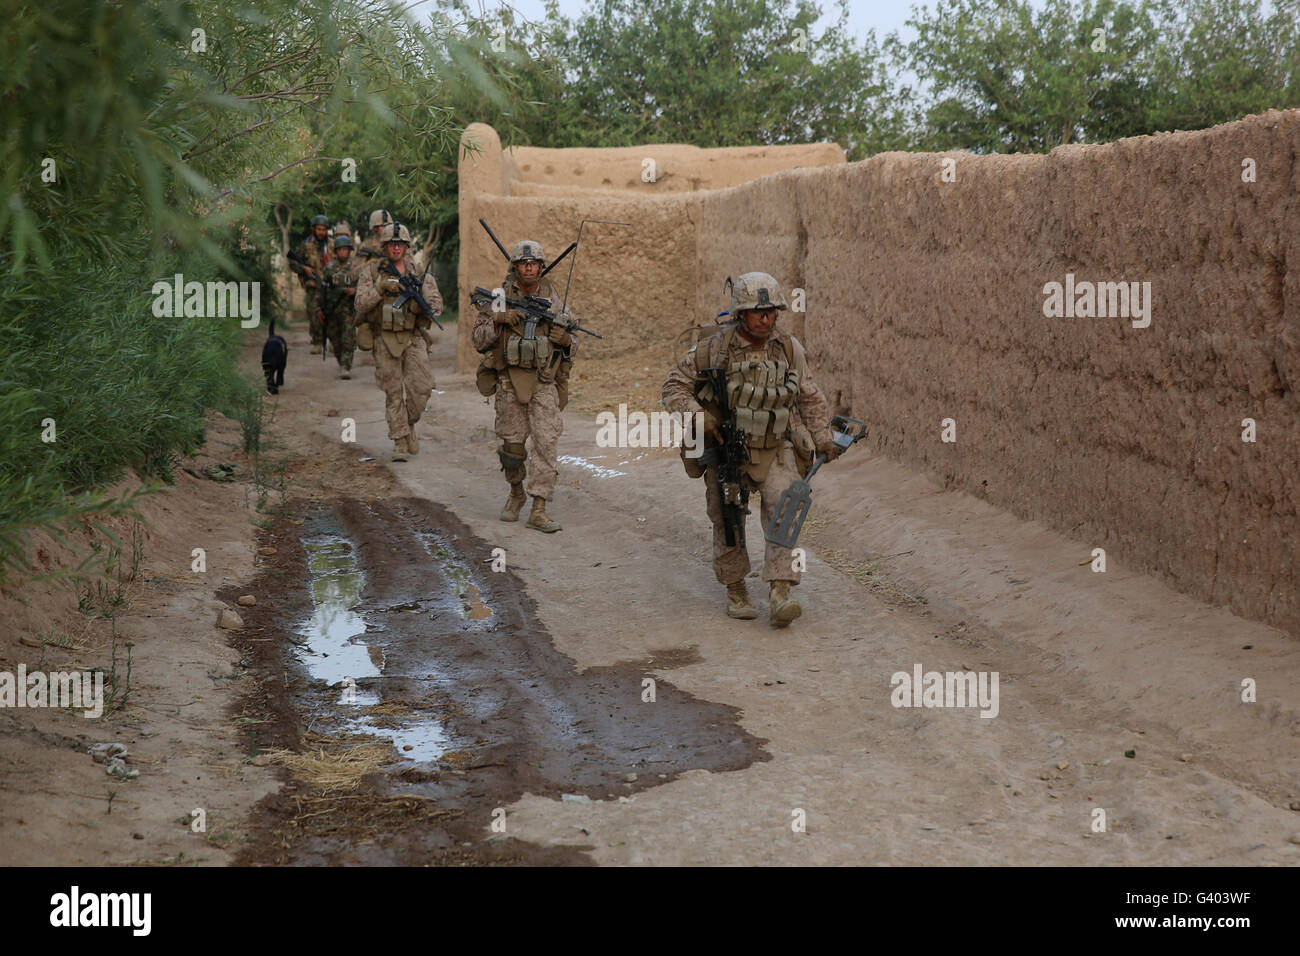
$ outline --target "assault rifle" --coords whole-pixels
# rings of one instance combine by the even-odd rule
[[[744,433],[737,424],[735,409],[730,406],[728,395],[725,369],[717,366],[703,370],[723,415],[718,430],[722,437],[722,444],[706,449],[699,459],[699,463],[705,466],[714,465],[716,482],[721,506],[727,547],[745,546],[745,516],[751,513],[748,509],[749,491],[745,483],[742,466],[750,461]]]
[[[505,298],[504,301],[507,306],[522,313],[525,318],[523,339],[528,340],[535,340],[538,323],[544,322],[551,326],[557,326],[570,333],[577,331],[585,333],[599,339],[604,339],[602,335],[582,326],[578,320],[565,317],[552,311],[552,300],[539,295],[525,295],[522,299]],[[470,300],[476,305],[489,308],[497,300],[492,291],[476,286]]]
[[[407,301],[414,300],[426,316],[441,330],[446,331],[438,320],[435,312],[422,295],[423,277],[417,279],[411,270],[397,276],[402,292],[393,304],[393,310],[400,310]],[[428,267],[424,272],[427,276]]]
[[[291,248],[286,255],[289,260],[304,269],[311,268],[315,274],[314,276],[305,276],[300,270],[295,270],[306,282],[313,283],[321,292],[332,284],[319,268],[318,269],[305,260],[296,248]]]

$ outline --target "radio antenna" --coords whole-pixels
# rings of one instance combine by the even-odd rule
[[[563,301],[562,302],[562,315],[567,307],[567,299],[574,269],[578,253],[581,248],[575,248],[570,264],[570,268]],[[582,229],[589,223],[600,223],[627,226],[633,225],[630,223],[604,220],[588,219],[584,219],[580,224],[578,236],[573,245],[576,247],[580,244]]]

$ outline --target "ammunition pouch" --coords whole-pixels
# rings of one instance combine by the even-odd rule
[[[727,370],[728,402],[735,412],[737,426],[746,433],[748,446],[753,449],[777,448],[784,440],[791,421],[790,412],[796,405],[800,385],[798,372],[781,360],[733,362]],[[697,393],[702,404],[715,401],[711,384],[706,381]]]
[[[511,332],[506,340],[505,359],[508,366],[530,369],[545,370],[550,366],[553,349],[549,338],[541,337],[526,339],[517,333]]]
[[[475,383],[480,394],[484,396],[490,396],[494,394],[497,388],[498,376],[497,370],[491,366],[489,355],[480,364],[477,370]]]
[[[356,327],[356,344],[357,348],[363,351],[371,351],[374,344],[374,332],[372,326],[369,322],[365,322]]]
[[[405,309],[399,310],[394,309],[391,302],[384,302],[381,308],[381,330],[386,331],[404,331],[409,332],[414,330],[416,326],[416,317]]]
[[[503,442],[498,454],[504,472],[517,471],[524,467],[526,459],[526,449],[524,443]]]

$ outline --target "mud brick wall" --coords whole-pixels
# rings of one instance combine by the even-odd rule
[[[459,286],[463,315],[474,316],[468,298],[475,284],[500,283],[506,263],[477,222],[484,217],[507,248],[522,237],[538,240],[553,258],[577,237],[578,225],[586,218],[631,222],[631,227],[590,224],[584,231],[583,247],[569,296],[582,320],[606,336],[603,341],[582,336],[582,352],[591,357],[630,351],[695,322],[697,258],[694,218],[702,197],[719,188],[747,182],[775,171],[844,163],[844,151],[834,144],[706,149],[677,145],[598,149],[503,148],[493,127],[473,123],[463,136],[479,148],[462,152],[459,165],[459,212],[461,247]],[[476,367],[478,358],[468,338],[472,321],[460,322],[457,367],[464,372]],[[550,273],[562,290],[568,275],[568,260]],[[642,181],[645,159],[655,161],[655,183]]]
[[[1208,130],[1134,138],[1107,145],[1061,147],[1046,156],[886,153],[858,163],[794,169],[725,188],[663,196],[653,210],[591,193],[511,199],[522,223],[575,214],[639,220],[655,235],[672,236],[672,253],[630,247],[618,273],[580,270],[591,294],[644,280],[683,313],[669,318],[671,329],[706,320],[721,308],[723,278],[759,268],[807,292],[807,313],[786,319],[805,342],[819,378],[836,407],[870,423],[870,447],[1028,519],[1036,519],[1081,540],[1080,562],[1097,546],[1123,566],[1155,573],[1183,591],[1300,635],[1300,263],[1300,111],[1269,112]],[[1079,281],[1151,282],[1151,326],[1136,329],[1126,317],[1044,317],[1044,283],[1065,281],[1069,272]],[[956,443],[941,442],[941,420],[956,422]],[[1244,418],[1257,422],[1257,442],[1241,441]],[[1245,159],[1254,159],[1254,183],[1241,179]],[[955,182],[942,181],[943,160],[951,158]]]

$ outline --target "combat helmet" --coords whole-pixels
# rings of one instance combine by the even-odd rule
[[[369,221],[369,228],[372,232],[377,228],[387,225],[393,221],[392,217],[386,209],[376,209],[370,214]]]
[[[313,217],[311,224],[313,227],[317,225],[324,225],[328,227],[330,224],[328,216],[322,214]]]
[[[734,281],[731,294],[731,314],[735,317],[740,310],[775,308],[781,310],[788,310],[788,304],[776,279],[769,274],[760,272],[750,272],[740,276]]]
[[[395,221],[391,221],[385,228],[381,236],[381,243],[398,242],[411,243],[411,234],[405,225]]]
[[[509,261],[512,266],[522,261],[529,260],[536,260],[541,262],[544,268],[546,263],[543,249],[540,243],[530,240],[522,240],[512,246],[509,257]]]
[[[352,238],[348,233],[343,233],[336,236],[334,240],[334,249],[345,248],[354,249]]]

